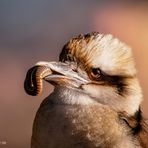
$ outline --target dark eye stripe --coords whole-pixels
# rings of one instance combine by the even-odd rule
[[[113,76],[105,75],[103,78],[103,79],[106,83],[107,84],[111,86],[116,87],[117,91],[119,95],[123,95],[126,89],[126,78],[121,76]]]
[[[90,79],[92,79],[94,81],[102,82],[101,85],[108,85],[116,88],[118,94],[120,95],[124,95],[125,93],[127,84],[126,83],[126,79],[130,77],[120,76],[115,76],[117,75],[113,76],[109,75],[104,72],[100,69],[99,68],[95,68],[95,69],[99,69],[99,73],[100,75],[97,79],[94,75],[93,77],[90,73]],[[92,69],[94,69],[93,67]]]

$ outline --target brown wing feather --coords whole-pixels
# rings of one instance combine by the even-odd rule
[[[137,136],[138,139],[140,143],[143,148],[148,148],[148,120],[144,119],[142,119],[141,122],[141,129]]]

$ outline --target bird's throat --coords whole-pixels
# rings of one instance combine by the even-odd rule
[[[91,97],[80,90],[73,88],[66,87],[56,86],[53,92],[50,96],[50,100],[51,98],[53,102],[57,104],[72,105],[85,105],[96,104],[97,102],[92,98]]]

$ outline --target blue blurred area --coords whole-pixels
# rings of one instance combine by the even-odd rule
[[[31,52],[39,52],[40,54],[42,48],[42,52],[50,49],[59,50],[59,45],[63,45],[68,39],[80,33],[89,32],[93,30],[92,23],[92,15],[95,10],[101,8],[105,9],[105,5],[118,5],[116,4],[122,5],[123,1],[117,0],[119,1],[95,0],[80,0],[82,1],[74,0],[76,1],[68,0],[36,0],[15,0],[11,1],[5,0],[1,0],[0,3],[0,51],[8,49],[10,53],[14,54],[16,52],[26,53],[28,49]],[[125,0],[124,5],[134,2],[135,3],[139,1]]]
[[[41,0],[22,0],[4,1],[0,1],[0,51],[3,48],[9,48],[13,49],[13,52],[21,50],[25,53],[27,49],[32,51],[37,50],[46,50],[51,47],[56,49],[55,42],[62,41],[57,44],[60,44],[66,40],[73,35],[77,34],[80,32],[85,32],[90,31],[90,26],[89,22],[91,13],[95,6],[95,4],[91,2],[83,2],[63,0],[62,1],[54,0],[51,1],[47,0],[39,1]],[[25,51],[22,50],[25,49]]]

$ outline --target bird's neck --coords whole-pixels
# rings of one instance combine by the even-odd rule
[[[56,86],[53,92],[50,96],[50,97],[54,103],[58,104],[73,105],[86,105],[94,104],[98,103],[94,100],[88,95],[82,91],[74,88],[60,86]]]

